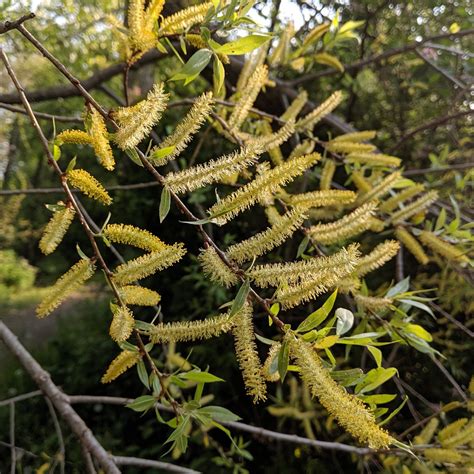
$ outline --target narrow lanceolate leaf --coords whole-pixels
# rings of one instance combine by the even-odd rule
[[[165,219],[169,212],[171,204],[171,194],[169,188],[165,186],[162,190],[160,201],[159,212],[159,218],[161,224]]]
[[[110,335],[113,340],[119,343],[125,341],[129,338],[133,331],[134,323],[134,319],[133,314],[127,307],[123,306],[118,306],[114,311],[113,318],[109,330]]]
[[[109,205],[112,203],[112,199],[103,186],[91,175],[86,171],[82,169],[73,169],[67,173],[67,180],[69,184],[78,189],[91,198],[96,200],[105,205]]]
[[[108,368],[106,372],[101,379],[102,384],[109,383],[114,380],[122,374],[127,370],[135,365],[141,359],[141,355],[138,351],[134,351],[124,350],[112,361]]]
[[[166,175],[164,182],[167,187],[176,193],[182,193],[192,191],[209,184],[214,183],[241,171],[254,164],[260,152],[259,147],[251,147],[244,147],[240,150],[224,156],[215,160],[211,160],[203,164],[197,165],[179,172],[171,172]]]
[[[104,229],[103,234],[108,240],[117,243],[125,244],[150,251],[156,251],[164,249],[168,246],[156,236],[146,230],[140,229],[131,225],[119,224],[109,224]]]
[[[297,332],[303,333],[311,330],[316,327],[324,321],[327,317],[331,311],[334,305],[337,295],[337,290],[335,290],[322,306],[322,307],[310,314],[297,328]]]
[[[40,250],[46,255],[50,254],[55,250],[62,240],[70,225],[74,217],[75,213],[74,209],[71,207],[67,207],[63,209],[55,212],[54,213],[44,230],[43,235],[40,241],[39,246]]]
[[[184,80],[186,85],[194,80],[200,73],[209,63],[212,57],[212,51],[208,49],[200,49],[192,55],[188,62],[184,65],[180,71],[170,78],[171,82],[172,81]]]
[[[218,47],[214,48],[215,52],[222,54],[233,55],[240,55],[248,53],[258,48],[270,40],[271,36],[267,35],[257,34],[251,34],[251,35],[223,44]]]
[[[182,243],[177,243],[172,245],[168,245],[165,249],[159,251],[155,251],[141,256],[122,265],[118,266],[113,276],[114,280],[120,285],[125,285],[147,277],[174,264],[182,258],[186,251]]]
[[[47,316],[56,308],[71,294],[79,288],[94,274],[95,266],[90,260],[80,259],[72,268],[56,281],[56,282],[48,291],[46,295],[36,309],[37,316],[41,318]]]
[[[243,308],[246,303],[247,299],[250,289],[250,284],[249,280],[245,280],[238,292],[234,300],[229,313],[230,316],[233,316],[239,312]]]
[[[164,91],[164,85],[161,83],[154,85],[153,89],[149,92],[146,99],[141,101],[133,106],[119,109],[113,112],[113,116],[119,124],[119,128],[114,137],[115,142],[123,150],[134,147],[140,143],[149,133],[153,126],[157,124],[161,118],[162,113],[166,108],[168,96]]]
[[[217,224],[222,225],[257,202],[261,198],[273,192],[292,180],[316,163],[321,158],[317,152],[309,155],[305,155],[286,162],[268,171],[257,176],[254,180],[223,199],[214,205],[208,212]]]

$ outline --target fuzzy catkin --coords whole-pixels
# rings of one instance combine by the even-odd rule
[[[174,14],[164,18],[160,25],[158,32],[159,36],[164,36],[179,33],[196,24],[200,23],[204,18],[205,14],[209,8],[213,6],[213,2],[204,2],[204,3],[181,10]]]
[[[357,304],[365,308],[375,311],[384,309],[389,307],[393,302],[392,298],[387,298],[366,296],[361,294],[356,294],[354,298]]]
[[[51,254],[61,242],[71,223],[74,218],[75,212],[72,207],[67,207],[62,210],[54,212],[50,220],[44,229],[42,237],[39,243],[40,250],[46,255]]]
[[[414,236],[404,228],[399,226],[395,231],[395,235],[397,238],[408,250],[416,259],[420,264],[425,265],[429,262],[429,258],[424,251],[422,247]]]
[[[203,269],[204,274],[208,276],[210,280],[228,288],[237,284],[239,279],[235,273],[225,264],[212,246],[210,246],[206,249],[201,251],[198,257],[199,260]]]
[[[91,142],[100,164],[107,170],[112,171],[115,166],[115,161],[108,137],[108,133],[104,118],[95,108],[90,111],[90,128],[89,133],[91,137]]]
[[[326,149],[331,152],[339,153],[343,154],[360,153],[368,153],[375,150],[376,148],[374,145],[361,143],[357,143],[341,141],[337,141],[333,140],[326,145]]]
[[[465,255],[463,251],[446,241],[442,239],[437,236],[432,232],[426,231],[422,231],[420,235],[420,239],[424,245],[430,248],[431,250],[445,258],[454,262],[459,263],[469,262],[469,258]]]
[[[131,225],[119,224],[108,224],[103,231],[103,235],[109,240],[115,243],[127,244],[144,250],[155,251],[163,250],[168,246],[163,242],[159,238],[148,231],[141,229]]]
[[[112,199],[106,190],[97,179],[96,179],[86,171],[82,169],[73,169],[67,173],[67,180],[69,184],[78,189],[91,198],[105,205],[109,205],[112,203]]]
[[[345,157],[345,161],[349,163],[357,163],[363,165],[373,166],[394,167],[398,167],[401,163],[401,159],[396,157],[384,154],[378,153],[363,153],[360,152],[356,153],[350,153]]]
[[[104,383],[110,383],[121,375],[130,368],[137,364],[141,357],[140,353],[134,351],[124,350],[111,362],[108,368],[103,376],[102,375],[101,382]]]
[[[359,143],[365,141],[371,140],[376,137],[377,132],[373,130],[368,130],[366,131],[361,131],[344,134],[337,137],[333,139],[333,142],[348,142]]]
[[[114,309],[113,314],[113,318],[109,329],[109,333],[111,337],[114,341],[118,343],[126,341],[129,338],[133,331],[134,325],[134,320],[133,313],[125,306],[119,306]]]
[[[398,253],[400,246],[398,242],[393,240],[388,240],[376,246],[374,250],[365,256],[361,257],[355,268],[355,274],[360,277],[364,276],[368,273],[380,267],[393,258]]]
[[[380,183],[375,186],[369,191],[361,195],[358,199],[358,203],[361,204],[370,201],[375,200],[383,196],[388,193],[395,184],[400,180],[401,176],[401,172],[394,172],[383,179]]]
[[[147,288],[135,285],[126,285],[118,288],[119,292],[122,300],[126,305],[151,306],[157,306],[161,299],[161,296],[156,292]]]
[[[393,224],[397,224],[423,211],[433,203],[439,197],[437,191],[430,191],[411,203],[406,205],[404,208],[392,213],[390,220]]]
[[[281,120],[287,121],[292,120],[296,120],[296,118],[301,111],[305,105],[308,99],[308,93],[303,89],[292,102],[289,106],[281,116]]]
[[[73,144],[88,145],[92,144],[92,138],[87,132],[79,130],[69,129],[71,130],[66,130],[60,133],[56,136],[55,141],[58,145],[67,144]]]
[[[318,399],[321,404],[331,415],[335,417],[339,424],[356,439],[374,449],[382,449],[390,445],[393,440],[389,433],[377,426],[374,416],[359,399],[349,393],[332,379],[329,372],[323,366],[320,359],[309,344],[299,339],[290,339],[290,355],[299,367],[301,376],[304,382],[309,386],[312,396]]]
[[[329,190],[316,191],[292,195],[289,199],[289,203],[293,206],[304,205],[312,208],[346,204],[352,203],[355,199],[356,195],[353,191],[345,190]]]
[[[337,91],[331,95],[328,99],[315,109],[304,117],[297,121],[296,126],[297,131],[305,130],[312,130],[315,125],[323,118],[334,110],[342,101],[343,97],[341,91]]]
[[[253,325],[252,320],[252,308],[247,302],[242,309],[235,317],[235,324],[232,329],[234,341],[236,357],[241,370],[247,394],[253,397],[253,402],[266,401],[266,384],[261,372],[261,362],[257,350]]]
[[[36,308],[36,314],[40,319],[48,315],[55,309],[70,295],[83,285],[86,281],[92,277],[95,271],[95,265],[88,259],[81,259],[63,275],[58,279],[54,285],[50,287],[45,297]]]
[[[309,155],[305,155],[286,162],[258,176],[252,181],[213,205],[208,212],[218,225],[223,225],[237,215],[256,203],[260,199],[268,194],[273,192],[292,180],[297,176],[301,174],[320,159],[320,155],[317,152]]]
[[[322,169],[320,183],[320,190],[328,190],[331,188],[332,182],[336,169],[336,164],[333,160],[327,159],[326,160]]]
[[[423,184],[418,184],[408,187],[397,193],[385,201],[381,203],[379,207],[380,211],[388,213],[394,210],[399,204],[408,199],[422,192],[425,188]]]

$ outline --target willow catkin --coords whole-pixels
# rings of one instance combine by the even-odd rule
[[[92,143],[92,138],[87,132],[79,130],[69,129],[60,133],[56,136],[55,141],[59,146],[63,144],[70,144],[91,145]]]
[[[424,251],[423,248],[414,236],[403,227],[398,226],[395,231],[395,235],[397,238],[408,250],[417,260],[420,264],[425,265],[429,262],[429,258]]]
[[[333,160],[327,159],[326,160],[322,169],[320,183],[320,190],[328,190],[331,188],[332,182],[336,169],[336,164]]]
[[[104,375],[102,376],[101,381],[103,383],[110,383],[139,362],[142,357],[138,351],[134,351],[124,350],[111,362]]]
[[[354,202],[356,195],[353,191],[347,190],[332,190],[328,189],[326,190],[316,191],[292,195],[289,198],[289,203],[293,206],[299,206],[297,205],[307,206],[310,208],[322,207],[348,204]]]
[[[361,195],[358,199],[358,203],[361,204],[366,202],[375,200],[383,196],[389,192],[396,184],[400,180],[401,176],[401,172],[394,172],[384,178],[381,182],[374,186],[373,186],[371,190]]]
[[[262,374],[266,381],[274,382],[280,380],[280,377],[278,369],[278,354],[281,348],[281,343],[273,343],[270,347],[267,357],[262,367]]]
[[[395,224],[401,223],[404,220],[408,219],[413,216],[423,211],[436,201],[438,197],[437,191],[431,191],[421,196],[421,197],[407,205],[404,208],[394,212],[391,214],[390,221]]]
[[[355,274],[360,277],[364,276],[368,273],[380,267],[393,258],[398,253],[400,246],[398,242],[393,240],[388,240],[376,246],[374,250],[368,254],[361,257],[355,268]]]
[[[424,245],[428,247],[433,251],[443,257],[456,263],[462,263],[469,262],[469,258],[465,255],[463,251],[446,241],[442,239],[437,236],[432,232],[426,231],[422,231],[420,235],[420,239]]]
[[[50,220],[44,229],[42,237],[39,243],[40,250],[46,255],[51,254],[61,242],[71,223],[74,218],[75,212],[72,207],[65,207],[64,209],[54,212]]]
[[[228,288],[235,285],[239,282],[239,279],[235,273],[225,264],[212,246],[209,246],[208,248],[201,251],[198,257],[199,260],[203,269],[204,274],[208,276],[210,280]]]
[[[174,14],[164,18],[159,27],[158,32],[159,36],[165,36],[180,33],[190,27],[203,21],[205,14],[209,8],[213,6],[213,2],[204,2],[204,3],[181,10]]]
[[[89,133],[91,137],[91,142],[100,164],[107,170],[112,171],[115,166],[115,161],[110,144],[108,136],[108,132],[106,126],[105,121],[101,114],[94,108],[90,113],[90,126]]]
[[[163,250],[168,246],[156,236],[146,230],[140,229],[132,225],[118,224],[108,224],[103,231],[103,235],[109,240],[115,243],[127,244],[144,250],[153,251]]]
[[[330,97],[319,106],[311,112],[299,120],[298,120],[296,124],[296,128],[298,131],[305,130],[312,130],[315,125],[323,118],[334,110],[342,101],[343,97],[341,91],[336,91],[338,92],[333,93]]]
[[[126,285],[118,288],[121,298],[125,305],[152,306],[157,306],[161,299],[161,296],[156,292],[150,289],[135,285]]]
[[[96,200],[105,205],[109,205],[112,203],[112,199],[106,190],[97,179],[96,179],[85,170],[81,169],[73,169],[67,173],[67,180],[70,185],[78,189],[91,198]]]
[[[126,341],[129,338],[133,331],[134,325],[134,320],[133,313],[125,306],[116,306],[113,311],[113,318],[109,329],[109,333],[112,339],[118,343]]]
[[[95,265],[88,259],[81,259],[63,275],[59,278],[53,286],[49,288],[45,296],[36,309],[36,313],[39,318],[42,318],[48,315],[55,309],[69,296],[82,286],[86,281],[92,277],[95,271]]]
[[[291,120],[295,120],[305,105],[308,99],[308,93],[303,89],[292,102],[289,106],[281,116],[281,120],[287,121]]]

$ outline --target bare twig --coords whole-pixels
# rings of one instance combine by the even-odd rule
[[[454,378],[451,374],[444,366],[440,361],[435,358],[437,357],[432,356],[431,359],[443,374],[463,400],[465,402],[469,401],[468,400],[467,396]]]
[[[164,462],[141,458],[134,457],[114,456],[113,458],[117,465],[130,466],[159,469],[161,471],[171,472],[175,473],[184,474],[199,474],[201,471],[197,471],[172,464]]]
[[[403,176],[411,176],[424,175],[428,173],[440,173],[459,170],[474,168],[474,163],[463,163],[453,164],[448,166],[444,166],[436,168],[427,168],[407,170],[403,172]]]
[[[60,424],[57,416],[54,407],[48,397],[45,397],[45,401],[48,406],[53,422],[56,433],[58,439],[59,449],[59,460],[60,470],[61,474],[65,474],[65,465],[66,453],[64,441]]]
[[[9,422],[10,430],[9,437],[10,435],[11,455],[11,468],[10,470],[11,474],[15,474],[16,470],[16,459],[15,436],[15,402],[10,402],[10,411]]]
[[[83,123],[83,121],[80,117],[66,116],[47,114],[49,113],[37,112],[35,110],[35,116],[40,119],[53,120],[57,122],[78,123]],[[26,114],[26,112],[23,108],[4,103],[0,103],[0,108],[13,112],[17,113]]]
[[[474,332],[472,331],[454,317],[437,304],[432,302],[428,303],[433,309],[441,314],[460,329],[461,330],[467,334],[470,338],[474,338]]]
[[[27,14],[22,16],[18,19],[13,21],[8,20],[0,22],[0,34],[3,34],[11,30],[16,29],[23,23],[26,21],[31,19],[35,17],[35,13],[29,13]]]

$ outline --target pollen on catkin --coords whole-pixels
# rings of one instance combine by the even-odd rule
[[[40,250],[46,255],[51,254],[61,242],[71,223],[74,218],[75,212],[72,207],[67,207],[54,213],[44,230],[42,237],[39,243]]]
[[[331,190],[323,190],[291,195],[289,199],[289,204],[293,206],[303,205],[312,208],[348,204],[354,202],[356,195],[353,191],[345,190]]]
[[[118,266],[113,275],[113,279],[119,285],[125,285],[147,277],[174,264],[180,260],[186,252],[182,243],[177,243],[172,245],[168,245],[165,249],[146,254]]]
[[[399,252],[400,244],[394,240],[388,240],[376,246],[374,250],[368,254],[361,257],[357,264],[354,272],[357,276],[361,277],[374,270],[380,267],[393,258]]]
[[[474,419],[471,419],[464,427],[455,433],[448,437],[446,437],[442,440],[441,444],[443,448],[452,448],[466,444],[474,442]]]
[[[261,136],[252,139],[247,141],[247,144],[260,148],[264,151],[268,151],[270,154],[270,150],[274,149],[278,147],[287,141],[291,137],[294,132],[294,121],[289,121],[278,130],[274,133],[271,132],[271,128],[267,122],[265,122],[270,128],[270,132]]]
[[[222,260],[217,253],[213,246],[209,246],[208,248],[201,251],[198,257],[202,267],[204,274],[208,276],[210,280],[228,288],[237,284],[239,280],[237,276]]]
[[[308,229],[308,234],[318,242],[322,244],[330,244],[353,237],[361,233],[370,228],[371,223],[370,218],[373,214],[376,208],[376,204],[373,202],[369,202],[364,204],[349,214],[336,221],[325,224],[319,224],[312,226]]]
[[[348,133],[337,137],[333,139],[333,142],[346,142],[359,143],[365,141],[371,140],[376,137],[377,132],[372,130],[363,131]]]
[[[91,175],[85,169],[73,169],[67,173],[67,180],[69,184],[78,189],[91,198],[96,200],[105,205],[109,205],[112,203],[112,199],[100,182]]]
[[[47,293],[36,309],[36,314],[40,319],[48,315],[55,309],[71,294],[83,285],[88,279],[92,277],[95,271],[95,266],[89,259],[81,259],[63,275],[59,278],[53,286],[49,288]]]
[[[146,29],[152,31],[156,24],[163,9],[166,0],[151,0],[146,8],[144,16],[144,24]]]
[[[92,143],[92,138],[88,133],[84,131],[71,129],[72,130],[66,130],[60,133],[56,136],[55,141],[58,145],[66,144],[70,144],[91,145]]]
[[[90,124],[89,133],[91,138],[91,142],[100,164],[107,170],[112,171],[115,166],[115,162],[108,136],[108,132],[106,126],[105,121],[101,114],[94,108],[90,113]]]
[[[308,93],[303,89],[292,102],[289,106],[281,116],[281,120],[287,121],[291,120],[295,120],[305,105],[308,99]]]
[[[422,192],[425,188],[423,184],[416,184],[416,185],[408,187],[397,193],[385,201],[381,203],[379,207],[380,211],[388,213],[394,210],[399,204],[408,199]]]
[[[420,433],[420,434],[414,437],[413,442],[414,445],[421,445],[430,443],[437,429],[440,421],[436,418],[432,418],[426,425]]]
[[[423,453],[426,458],[436,463],[456,463],[462,461],[463,457],[462,457],[461,453],[453,449],[433,448],[425,449]]]
[[[234,338],[234,342],[236,357],[239,364],[246,389],[247,394],[252,397],[254,403],[266,400],[266,384],[261,371],[261,362],[257,350],[252,319],[252,307],[247,302],[235,317],[234,324],[232,331]]]
[[[103,231],[103,235],[109,240],[115,243],[127,244],[144,250],[153,251],[163,250],[168,246],[156,236],[146,230],[140,229],[132,225],[118,224],[108,224]]]
[[[363,165],[373,166],[394,167],[398,167],[401,163],[401,159],[396,157],[384,154],[378,153],[363,153],[360,152],[356,153],[350,153],[344,158],[346,162],[351,163],[357,163]]]
[[[200,96],[194,103],[190,110],[181,122],[178,123],[173,133],[164,139],[159,148],[153,149],[150,155],[150,160],[155,164],[161,166],[178,157],[186,148],[192,139],[193,135],[197,132],[208,117],[212,109],[213,101],[213,96],[211,92],[207,92]],[[173,148],[172,152],[158,159],[153,157],[153,153],[159,149],[169,148]]]
[[[323,366],[320,359],[314,351],[310,344],[294,337],[290,342],[290,355],[295,361],[300,370],[300,374],[303,380],[309,387],[312,396],[318,399],[321,404],[337,421],[344,429],[360,442],[374,449],[383,449],[392,443],[393,439],[388,433],[377,425],[374,416],[358,398],[346,392],[344,388],[334,381],[329,372]]]
[[[142,357],[138,351],[134,351],[124,350],[111,362],[104,375],[102,376],[101,381],[103,383],[109,383],[116,379],[130,368],[137,364]]]
[[[429,262],[429,258],[424,251],[422,247],[415,237],[403,227],[398,226],[395,231],[395,236],[407,249],[416,259],[420,264],[425,265]]]
[[[113,318],[109,329],[109,333],[112,339],[118,343],[126,341],[129,338],[133,331],[134,325],[134,320],[133,313],[125,306],[118,306],[114,308],[113,314]]]
[[[375,150],[376,148],[374,145],[362,143],[357,143],[333,140],[326,145],[326,149],[331,152],[339,153],[343,154],[360,153],[368,153]]]
[[[127,305],[148,306],[157,306],[161,299],[161,296],[156,292],[147,288],[142,287],[137,285],[128,285],[119,287],[118,291],[119,291],[122,301]]]
[[[459,263],[469,262],[469,258],[465,255],[463,251],[446,241],[442,239],[437,236],[432,232],[426,231],[422,231],[420,235],[420,239],[423,244],[428,247],[433,251],[446,259],[454,262]]]
[[[296,126],[296,131],[307,130],[312,130],[315,125],[323,118],[334,110],[341,102],[343,98],[341,91],[337,91],[331,95],[328,99],[315,109],[304,117],[297,121]]]
[[[421,196],[421,197],[407,205],[402,209],[399,210],[392,213],[390,219],[392,223],[396,224],[400,223],[405,220],[424,210],[437,200],[438,196],[437,191],[431,191]]]
[[[297,207],[283,215],[276,224],[257,234],[243,241],[229,247],[226,252],[229,257],[238,263],[244,262],[260,256],[270,251],[274,248],[279,246],[293,234],[302,224],[306,217],[306,207]]]
[[[367,296],[360,294],[356,294],[354,298],[357,304],[365,308],[375,311],[384,309],[389,307],[393,302],[392,298],[375,297]]]
[[[210,160],[206,163],[197,165],[178,172],[171,172],[166,175],[164,179],[164,184],[172,191],[179,194],[192,191],[200,188],[206,185],[216,182],[240,172],[256,162],[261,151],[260,147],[246,146],[240,150],[224,156],[215,160]]]
[[[235,105],[233,110],[228,120],[228,124],[231,129],[237,131],[245,120],[259,93],[266,81],[268,76],[268,68],[263,65],[258,67],[250,77],[240,98]]]
[[[321,174],[320,183],[320,190],[328,190],[331,188],[332,182],[336,169],[336,163],[330,159],[326,159],[323,166]]]
[[[161,118],[162,114],[166,107],[169,95],[164,92],[164,85],[162,83],[154,85],[151,91],[147,94],[147,98],[143,100],[131,107],[121,108],[114,112],[113,116],[116,120],[119,126],[118,131],[114,134],[114,139],[118,146],[123,150],[135,147],[148,135],[153,126],[157,124]]]
[[[223,225],[237,215],[250,207],[263,197],[273,192],[300,175],[320,159],[320,155],[317,152],[312,154],[302,156],[283,163],[272,169],[264,173],[259,175],[252,181],[224,198],[212,206],[208,212],[215,222],[219,225]]]
[[[229,312],[225,314],[211,317],[201,320],[160,323],[156,325],[151,329],[149,335],[153,343],[167,343],[191,341],[206,339],[219,336],[230,331],[234,323],[234,318],[229,315]]]
[[[296,147],[294,147],[288,159],[290,159],[301,156],[307,154],[309,154],[313,152],[315,147],[315,143],[314,141],[309,139],[306,139],[301,141]]]
[[[445,427],[438,432],[437,438],[441,443],[455,435],[467,424],[468,420],[467,418],[461,418],[456,420]]]
[[[361,193],[369,193],[372,188],[371,184],[369,183],[362,172],[357,171],[353,171],[351,175],[352,180],[354,184]]]
[[[401,172],[394,172],[387,176],[379,183],[375,186],[369,191],[361,195],[360,196],[357,201],[360,204],[378,199],[388,193],[395,184],[400,180],[401,176]]]
[[[158,32],[159,36],[165,36],[180,33],[192,26],[201,22],[204,18],[205,14],[209,8],[213,6],[213,2],[204,2],[204,3],[181,10],[174,14],[164,18],[160,25]]]

